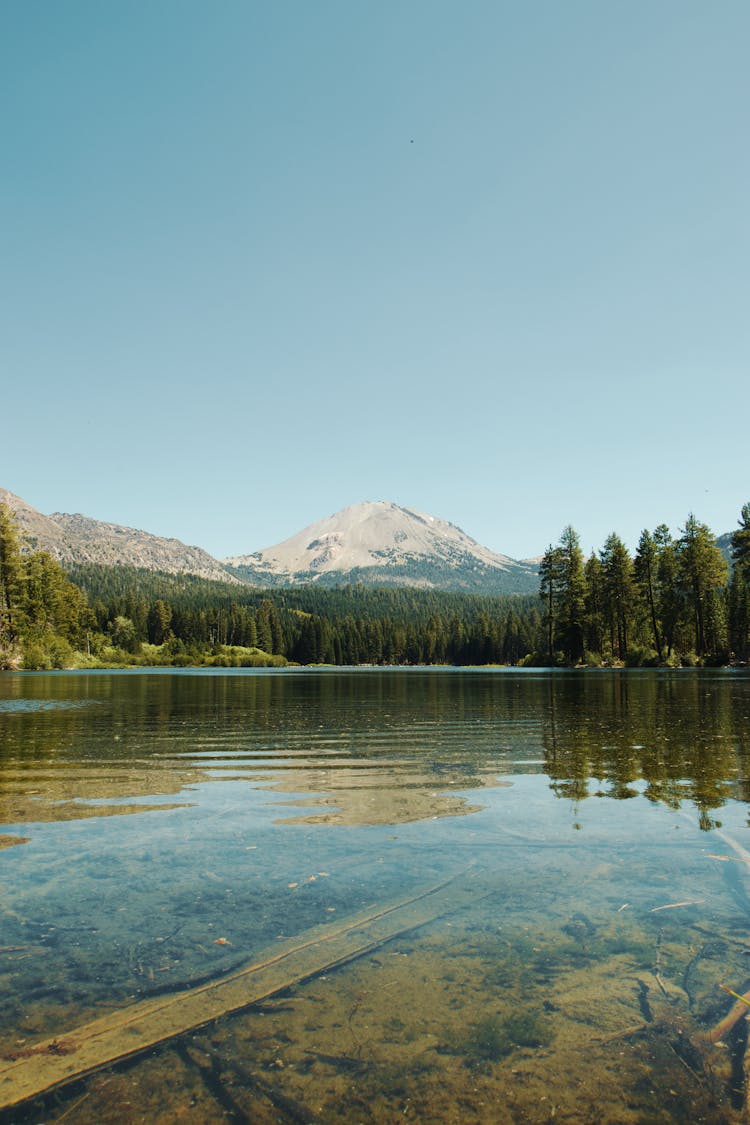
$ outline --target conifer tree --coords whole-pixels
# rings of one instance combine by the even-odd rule
[[[701,658],[711,650],[716,652],[721,645],[721,615],[717,600],[717,591],[726,584],[728,568],[726,562],[709,528],[690,513],[679,541],[678,552],[681,585],[687,600],[691,607],[694,625],[695,647],[696,654]]]
[[[601,562],[598,556],[592,552],[585,565],[586,588],[586,632],[585,643],[588,651],[601,657],[604,649],[604,578]]]
[[[654,540],[657,552],[657,613],[660,621],[663,640],[666,647],[666,657],[671,657],[675,647],[678,631],[684,612],[684,602],[679,582],[678,544],[673,538],[666,524],[661,524],[654,530]]]
[[[269,599],[264,598],[257,610],[256,617],[257,645],[263,652],[272,653],[273,639],[271,625],[271,616],[272,604]]]
[[[553,661],[556,648],[557,625],[563,578],[563,556],[561,548],[550,545],[543,555],[539,570],[540,584],[539,595],[543,604],[543,621],[545,630],[547,655],[549,660]]]
[[[563,650],[569,663],[575,664],[580,662],[584,653],[585,616],[586,604],[586,582],[583,556],[578,535],[569,524],[563,531],[560,542],[562,557],[562,586],[560,604],[560,634]]]
[[[148,636],[150,643],[157,645],[161,645],[167,640],[170,633],[170,625],[172,617],[172,610],[168,603],[158,598],[150,607],[147,620]]]
[[[0,502],[0,642],[11,643],[16,639],[18,626],[17,615],[21,595],[22,573],[20,542],[13,514],[6,504]]]
[[[728,596],[729,612],[730,645],[733,651],[742,661],[750,658],[750,503],[743,505],[737,531],[733,532],[731,539],[732,573]]]
[[[583,657],[584,647],[586,583],[583,556],[578,535],[569,524],[564,528],[559,544],[554,547],[550,546],[543,556],[540,566],[540,596],[543,602],[547,642],[547,653],[550,660],[554,659],[554,655],[559,645],[568,663],[578,663]]]
[[[605,542],[601,555],[603,578],[604,604],[604,614],[609,626],[610,646],[613,657],[624,661],[627,655],[635,608],[635,589],[632,560],[626,547],[617,534],[612,533]]]
[[[644,529],[640,537],[634,564],[634,574],[647,608],[654,645],[660,664],[663,659],[663,649],[661,629],[657,609],[658,563],[658,548],[654,537],[649,531]]]

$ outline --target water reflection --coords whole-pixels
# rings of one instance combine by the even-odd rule
[[[161,807],[187,801],[196,784],[235,777],[297,796],[296,806],[315,805],[305,819],[314,823],[377,824],[465,814],[483,807],[461,793],[494,786],[517,775],[545,771],[555,794],[579,804],[593,795],[626,800],[639,794],[672,807],[693,801],[706,828],[727,798],[750,798],[748,684],[746,675],[728,672],[497,673],[373,670],[364,672],[11,675],[0,677],[0,822],[6,825],[138,812],[155,807],[142,799],[173,797]]]
[[[730,798],[747,800],[750,795],[748,772],[750,741],[747,677],[742,674],[720,672],[704,674],[632,674],[579,676],[550,683],[544,725],[545,767],[557,795],[579,802],[592,795],[626,800],[639,794],[677,809],[686,800],[696,804],[703,827],[710,828],[716,823],[709,813]]]

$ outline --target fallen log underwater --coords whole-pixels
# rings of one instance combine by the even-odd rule
[[[410,897],[352,916],[339,924],[322,924],[269,950],[264,957],[224,977],[187,990],[142,1001],[111,1012],[56,1037],[38,1043],[13,1060],[0,1060],[0,1111],[16,1107],[163,1044],[266,999],[304,981],[355,960],[396,937],[422,927],[443,916],[452,914],[493,893],[474,872],[465,870],[438,884],[424,889]]]

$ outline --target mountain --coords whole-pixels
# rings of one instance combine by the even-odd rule
[[[143,531],[74,514],[55,513],[46,517],[17,496],[0,487],[0,502],[5,503],[15,515],[25,550],[45,550],[62,564],[91,563],[108,566],[126,566],[175,574],[186,573],[224,582],[239,582],[218,561],[200,548],[188,546],[176,539],[158,537]]]
[[[732,557],[731,553],[732,545],[732,532],[728,532],[720,535],[716,539],[716,544],[722,552],[726,560],[731,568],[732,562]]]
[[[243,581],[264,586],[283,586],[313,583],[330,587],[354,582],[400,585],[491,594],[535,593],[539,587],[536,561],[517,561],[484,548],[454,524],[384,501],[358,503],[311,525],[279,544],[254,553],[223,560],[228,569]]]

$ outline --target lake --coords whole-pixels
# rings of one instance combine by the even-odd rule
[[[727,993],[750,990],[750,675],[747,670],[549,671],[505,669],[286,669],[1,674],[0,686],[0,1123],[188,1122],[461,1123],[730,1123],[750,1120],[749,1007]]]

